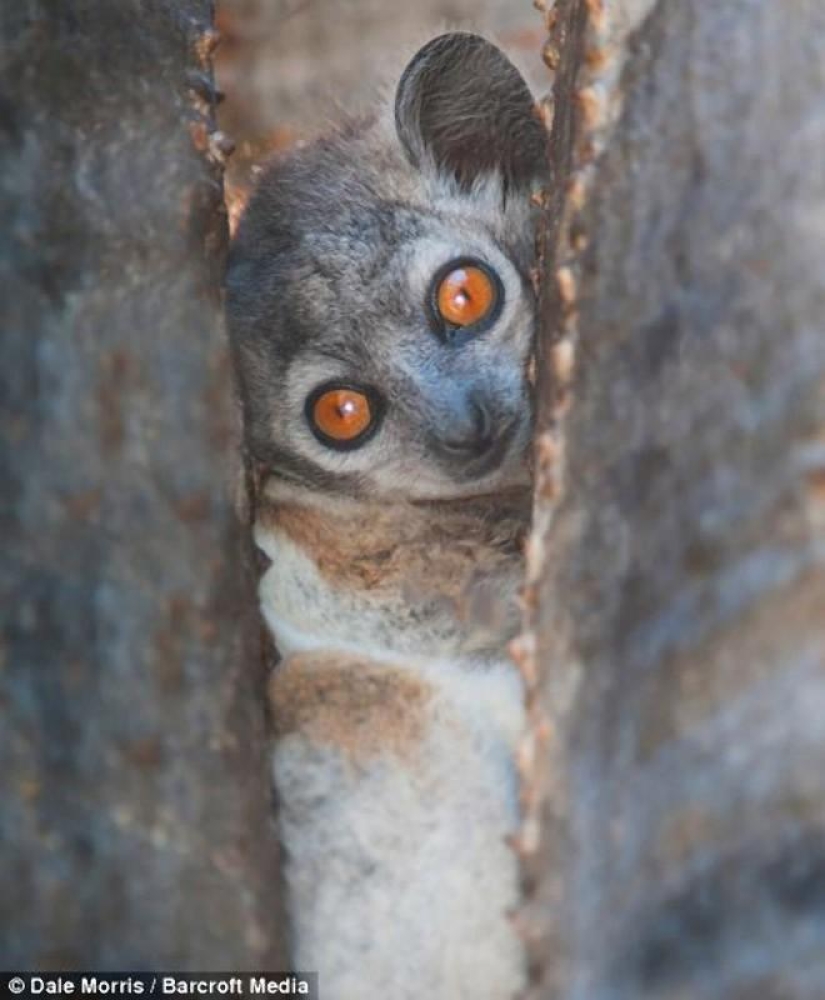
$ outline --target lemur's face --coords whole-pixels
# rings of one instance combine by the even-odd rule
[[[522,78],[495,48],[471,35],[436,38],[410,65],[398,89],[394,130],[383,121],[303,150],[267,174],[250,205],[234,247],[228,287],[228,311],[241,380],[249,444],[256,457],[277,472],[309,486],[372,497],[449,498],[491,492],[528,482],[526,456],[532,432],[532,401],[527,375],[536,308],[528,273],[533,243],[528,184],[543,153],[543,138]],[[474,59],[492,60],[504,92],[497,122],[481,119],[456,81],[492,67],[467,65]],[[461,124],[505,135],[462,136]],[[457,141],[460,155],[443,147]],[[443,115],[458,116],[452,127]],[[440,86],[433,98],[426,89]]]

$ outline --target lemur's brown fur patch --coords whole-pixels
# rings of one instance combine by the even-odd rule
[[[333,653],[313,652],[290,656],[274,673],[269,686],[269,695],[273,711],[275,734],[279,739],[298,732],[311,741],[333,746],[358,763],[386,752],[406,757],[424,736],[425,712],[433,693],[429,684],[399,668],[377,664],[357,657]]]
[[[259,523],[266,529],[282,532],[307,553],[323,576],[338,586],[365,589],[391,588],[429,592],[460,601],[481,564],[487,577],[493,576],[501,567],[511,565],[519,550],[526,521],[525,505],[530,500],[527,492],[513,494],[511,508],[498,496],[489,517],[479,516],[479,508],[484,509],[484,501],[428,507],[409,505],[409,519],[401,524],[396,510],[388,514],[378,505],[366,514],[344,516],[290,503],[268,504],[260,512]]]

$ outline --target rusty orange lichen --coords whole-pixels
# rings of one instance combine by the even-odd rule
[[[551,71],[555,72],[558,67],[560,59],[560,54],[558,49],[552,39],[548,39],[543,48],[541,53],[543,62]]]
[[[209,147],[209,126],[205,120],[200,119],[189,123],[188,127],[191,140],[195,148],[200,152],[206,152]]]
[[[221,34],[216,28],[208,27],[201,33],[196,38],[194,42],[194,49],[196,58],[199,64],[204,67],[209,66],[211,62],[211,58],[221,41]]]

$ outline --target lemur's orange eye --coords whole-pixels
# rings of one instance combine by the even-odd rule
[[[435,275],[432,288],[432,305],[438,330],[452,342],[456,342],[456,334],[465,328],[474,333],[482,326],[494,320],[501,306],[502,298],[501,283],[493,270],[479,260],[454,260]]]
[[[322,433],[336,441],[348,441],[357,437],[366,430],[372,420],[369,401],[364,394],[348,389],[333,389],[326,392],[315,401],[313,412],[315,424]]]
[[[355,447],[364,441],[375,428],[379,413],[379,401],[374,392],[353,387],[329,385],[321,388],[311,395],[307,404],[307,414],[314,433],[324,443],[334,448],[345,449]]]
[[[497,290],[491,276],[481,268],[468,263],[447,272],[441,279],[436,292],[436,302],[439,316],[450,325],[460,327],[472,326],[480,322],[490,314],[495,306],[497,297]]]

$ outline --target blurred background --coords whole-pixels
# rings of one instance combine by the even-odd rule
[[[316,134],[335,118],[339,108],[357,109],[375,100],[382,82],[393,85],[410,55],[429,38],[445,30],[472,30],[494,39],[517,64],[536,93],[547,87],[548,75],[539,55],[545,35],[539,15],[527,0],[420,0],[415,4],[388,3],[384,0],[221,0],[216,17],[222,40],[216,55],[217,83],[227,96],[219,114],[220,126],[237,144],[226,175],[227,198],[234,221],[240,211],[258,165],[270,154]]]

